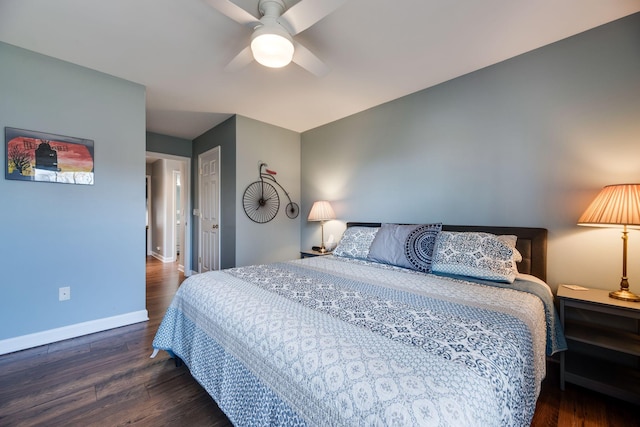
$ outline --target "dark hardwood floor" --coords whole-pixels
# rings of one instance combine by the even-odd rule
[[[150,359],[153,338],[164,313],[184,276],[173,263],[164,264],[150,256],[147,260],[147,305],[150,321],[0,356],[0,426],[117,426],[121,425],[230,426],[230,423],[214,402],[191,376],[184,365],[178,369],[165,352],[160,352],[155,359]]]
[[[156,426],[172,425],[181,426],[231,426],[229,422],[214,402],[191,376],[184,366],[177,368],[164,351],[154,359],[149,358],[152,351],[151,343],[163,315],[183,277],[174,264],[164,264],[152,258],[147,258],[147,305],[150,321],[0,356],[0,426],[114,426],[134,424]],[[558,366],[551,363],[538,403],[532,426],[640,426],[640,408],[570,385],[562,393],[558,387]]]

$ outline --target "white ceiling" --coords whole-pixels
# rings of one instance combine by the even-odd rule
[[[192,139],[234,114],[238,114],[295,131],[302,132],[501,61],[639,11],[640,0],[348,0],[337,10],[295,38],[330,66],[331,72],[321,79],[292,64],[283,69],[269,69],[254,63],[234,73],[225,72],[224,67],[249,41],[251,31],[213,9],[203,0],[0,0],[0,41],[58,58],[144,85],[147,89],[147,131]],[[257,16],[257,0],[233,0],[236,4]],[[285,0],[289,6],[297,0]]]

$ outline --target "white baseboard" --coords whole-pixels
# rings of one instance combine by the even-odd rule
[[[148,320],[148,314],[147,310],[139,310],[141,311],[132,312],[107,318],[98,319],[49,330],[7,339],[0,340],[0,355],[52,343],[93,333],[141,322]]]
[[[173,262],[177,261],[175,257],[166,257],[162,255],[155,252],[152,252],[151,255],[155,258],[163,262],[164,263]]]

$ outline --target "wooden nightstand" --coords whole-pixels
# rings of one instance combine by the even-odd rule
[[[561,353],[561,390],[565,389],[565,382],[573,383],[636,404],[640,404],[640,303],[613,299],[608,296],[609,291],[596,289],[582,290],[572,290],[560,285],[557,294],[560,304],[560,314],[569,350]]]
[[[319,251],[311,250],[302,250],[304,251],[300,251],[301,258],[305,258],[312,257],[329,255],[332,253],[330,252],[325,252],[323,253]]]

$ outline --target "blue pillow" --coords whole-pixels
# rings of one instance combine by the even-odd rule
[[[429,273],[431,269],[432,258],[437,236],[443,227],[441,223],[433,224],[408,225],[390,224],[383,224],[373,240],[369,252],[369,259],[375,261]]]

